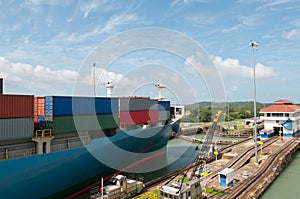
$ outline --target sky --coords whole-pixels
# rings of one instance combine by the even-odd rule
[[[288,99],[300,104],[300,94],[298,90],[300,70],[300,2],[296,0],[178,0],[89,0],[76,1],[44,0],[6,1],[2,0],[0,4],[0,78],[4,78],[4,92],[12,94],[49,95],[93,95],[102,96],[106,95],[105,83],[110,80],[115,84],[113,96],[144,96],[157,97],[158,93],[155,85],[160,82],[167,87],[163,92],[164,97],[177,103],[188,104],[200,101],[254,101],[254,84],[253,71],[255,63],[256,97],[259,102],[272,102],[279,99]],[[253,48],[248,46],[250,41],[259,42],[259,47]]]

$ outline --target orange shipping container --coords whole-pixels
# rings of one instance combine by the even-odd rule
[[[35,116],[39,115],[44,116],[45,114],[45,97],[35,97],[34,102],[34,114]]]

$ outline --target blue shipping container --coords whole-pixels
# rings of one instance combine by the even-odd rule
[[[158,101],[158,110],[161,111],[169,111],[170,109],[170,101]]]
[[[50,116],[59,116],[82,115],[86,115],[107,114],[114,113],[118,112],[118,98],[95,97],[79,97],[59,96],[52,96],[48,97],[45,97],[45,115]]]
[[[40,122],[44,122],[45,121],[45,117],[43,116],[38,116],[38,124]]]
[[[53,114],[53,97],[51,96],[46,96],[45,99],[45,115],[48,116],[52,116]]]

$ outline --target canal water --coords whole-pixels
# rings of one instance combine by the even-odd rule
[[[147,171],[145,172],[138,172],[133,174],[139,177],[142,177],[144,183],[173,172],[179,169],[189,165],[196,159],[199,150],[195,150],[197,146],[201,149],[201,144],[196,143],[192,143],[188,141],[183,140],[179,138],[173,138],[175,139],[169,140],[168,144],[166,148],[166,154],[158,158],[139,164],[135,169],[138,171]],[[67,190],[61,193],[55,194],[47,198],[63,198],[67,195],[81,190],[75,187],[70,190]],[[240,140],[245,138],[233,138],[217,137],[215,136],[213,141],[224,140]],[[89,193],[86,193],[75,198],[77,199],[85,199],[89,198]],[[191,135],[191,136],[200,139],[204,138],[205,135],[201,134]],[[162,165],[159,170],[151,171],[151,167],[158,168],[157,165]],[[218,148],[224,147],[221,145],[217,145]],[[133,173],[125,173],[125,175],[130,175]],[[90,184],[86,184],[87,187]]]
[[[171,139],[168,143],[167,148],[167,153],[165,157],[165,160],[159,160],[162,161],[167,161],[163,163],[167,165],[167,166],[161,169],[154,171],[141,174],[143,177],[145,182],[155,179],[163,175],[173,172],[190,164],[194,161],[199,151],[195,150],[197,146],[201,147],[202,146],[197,143],[193,143],[177,138],[172,140]],[[214,137],[214,141],[221,140],[240,140],[245,138],[232,138],[218,137]],[[198,134],[190,136],[193,137],[201,139],[205,136],[202,134]],[[220,148],[224,146],[218,145],[216,146]]]
[[[152,160],[139,164],[136,168],[137,171],[147,171],[145,172],[140,172],[134,173],[135,176],[142,177],[144,183],[173,172],[190,164],[194,161],[198,154],[200,150],[195,150],[197,146],[200,148],[201,144],[188,142],[179,138],[173,138],[175,139],[169,140],[168,144],[166,148],[166,154],[154,160]],[[222,140],[240,140],[245,138],[227,138],[221,137],[219,138],[215,136],[213,141]],[[66,192],[60,194],[56,194],[47,198],[62,198],[62,196],[70,195],[70,193],[66,194]],[[147,172],[148,169],[152,167],[156,168],[158,164],[159,165],[166,165],[157,170]],[[85,199],[89,198],[89,193],[86,193],[75,198],[77,199]],[[190,136],[201,139],[206,135],[200,134],[192,135]],[[73,189],[68,191],[73,193],[79,191],[76,187]],[[125,175],[132,175],[132,173],[125,173]],[[222,148],[222,145],[216,147]]]
[[[300,166],[300,152],[298,151],[293,155],[293,159],[289,166],[282,172],[272,184],[266,191],[261,198],[262,199],[283,199],[281,198],[290,199],[296,199],[300,198],[299,192]]]

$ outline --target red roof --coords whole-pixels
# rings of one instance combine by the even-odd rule
[[[285,99],[279,99],[281,100],[277,100],[273,103],[279,104],[277,103],[284,104],[293,104],[293,102],[289,100]]]
[[[280,99],[282,100],[276,100],[274,103],[274,104],[260,110],[261,113],[270,112],[295,112],[296,110],[300,110],[300,106],[293,104],[292,101],[288,100],[284,100]]]

